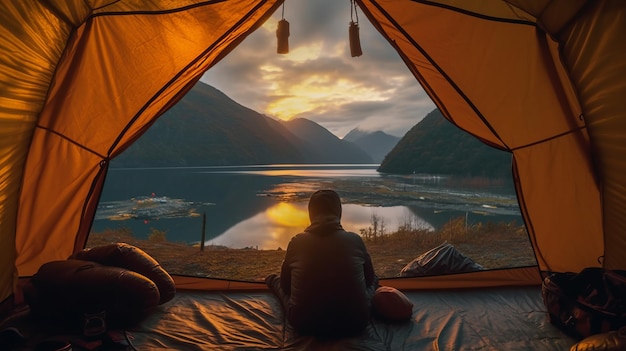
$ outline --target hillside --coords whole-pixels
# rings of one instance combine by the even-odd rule
[[[240,105],[218,90],[200,81],[188,94],[158,119],[144,135],[113,161],[113,166],[122,167],[174,166],[213,166],[288,163],[356,163],[371,162],[370,158],[357,148],[342,141],[320,126],[311,121],[298,131],[303,133],[304,137],[296,135],[280,122]],[[335,152],[319,151],[317,146],[329,144],[328,138],[335,139],[331,142]],[[310,135],[320,135],[320,129],[328,133],[323,140],[310,139]]]
[[[340,139],[315,122],[305,119],[297,119],[286,122],[274,120],[239,104],[218,90],[206,84],[200,82],[174,106],[158,119],[144,135],[113,161],[113,167],[205,166],[293,163],[374,163],[382,161],[378,171],[384,173],[404,174],[419,173],[451,174],[469,176],[511,177],[511,154],[487,146],[474,137],[464,132],[445,119],[438,110],[432,111],[399,140],[382,132],[366,132],[355,129]]]
[[[443,174],[469,176],[479,176],[503,178],[511,178],[511,154],[486,145],[473,136],[463,131],[445,119],[439,110],[435,109],[410,130],[406,134],[389,153],[385,158],[378,169],[382,173],[405,174],[420,173]]]
[[[352,142],[367,153],[372,158],[375,163],[379,163],[383,161],[384,157],[393,149],[400,139],[400,138],[387,134],[381,131],[369,132],[355,128],[348,133],[343,139],[344,140]]]

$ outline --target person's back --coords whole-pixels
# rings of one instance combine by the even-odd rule
[[[370,317],[370,300],[378,284],[369,255],[361,238],[357,234],[343,230],[340,223],[341,215],[341,205],[339,197],[334,191],[323,190],[313,193],[309,203],[309,215],[312,223],[304,232],[295,236],[289,244],[282,267],[280,279],[280,292],[275,285],[274,290],[283,296],[287,319],[295,329],[301,333],[322,336],[341,336],[358,334],[367,324]]]
[[[353,334],[363,329],[369,320],[369,300],[372,295],[367,293],[364,268],[367,254],[360,238],[355,234],[340,230],[330,233],[303,232],[294,238],[291,245],[291,253],[286,256],[285,262],[288,266],[281,275],[281,284],[284,290],[289,289],[288,319],[296,329],[308,334]],[[288,288],[285,284],[289,279],[291,280]],[[290,278],[285,277],[289,274]]]

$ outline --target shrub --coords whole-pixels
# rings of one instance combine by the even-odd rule
[[[148,236],[148,240],[152,242],[165,242],[167,241],[166,236],[166,232],[164,231],[159,230],[155,228],[151,228],[150,234]]]

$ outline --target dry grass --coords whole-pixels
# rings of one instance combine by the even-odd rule
[[[454,246],[463,254],[487,269],[534,265],[536,261],[524,227],[510,223],[493,223],[489,222],[467,227],[462,217],[451,221],[438,231],[433,232],[402,227],[397,232],[375,237],[369,236],[364,239],[373,261],[376,273],[381,277],[396,277],[404,266],[426,251],[446,241]],[[199,248],[180,243],[167,242],[162,234],[157,231],[153,232],[147,240],[136,239],[129,230],[120,229],[91,234],[87,246],[92,247],[113,243],[123,242],[139,247],[158,261],[169,273],[249,281],[262,281],[269,273],[278,273],[285,254],[284,250],[232,249],[220,246],[206,246],[202,252]]]
[[[377,274],[382,277],[392,277],[397,275],[404,266],[423,253],[445,242],[452,244],[456,249],[486,269],[527,266],[536,264],[532,248],[524,227],[511,223],[482,223],[467,227],[463,218],[458,218],[450,221],[439,230],[434,232],[423,230],[401,229],[394,233],[373,239],[364,240],[372,257]]]

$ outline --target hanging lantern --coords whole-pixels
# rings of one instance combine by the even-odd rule
[[[278,44],[277,47],[277,54],[287,54],[289,51],[289,45],[288,40],[289,34],[289,22],[282,18],[278,23],[278,27],[276,32]]]
[[[359,30],[358,21],[357,6],[356,1],[350,0],[351,6],[351,21],[349,27],[349,41],[351,56],[353,57],[357,57],[362,55],[361,44],[360,46]]]
[[[349,31],[349,40],[351,56],[353,57],[357,57],[362,55],[361,45],[360,44],[359,32],[359,28],[358,24],[354,22],[350,22]]]

